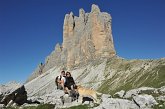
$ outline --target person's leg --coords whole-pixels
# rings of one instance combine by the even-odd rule
[[[61,87],[60,83],[57,83],[57,89],[60,89],[61,91]]]
[[[71,90],[72,91],[70,86],[67,86],[66,89],[70,97],[71,96],[72,96]]]
[[[60,84],[58,84],[58,89],[63,90],[64,89],[62,85]]]
[[[65,84],[61,83],[62,88],[65,89],[64,85]]]
[[[72,85],[70,86],[71,90],[74,90],[74,85]]]
[[[69,90],[66,86],[64,89],[64,92],[69,94]]]

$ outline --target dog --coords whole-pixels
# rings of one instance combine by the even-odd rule
[[[94,90],[85,88],[79,85],[77,86],[77,90],[80,96],[80,99],[81,97],[83,102],[83,97],[89,97],[93,99],[94,103],[99,103],[97,97],[97,95],[101,95],[101,93],[99,93]]]
[[[70,97],[72,97],[72,102],[76,100],[77,100],[78,103],[79,93],[75,90],[76,89],[70,91]]]
[[[64,95],[59,98],[61,99],[63,106],[64,104],[66,100],[66,99],[71,98],[71,102],[75,101],[76,99],[78,103],[79,93],[76,93],[78,92],[74,90],[70,90],[69,93],[65,93]]]

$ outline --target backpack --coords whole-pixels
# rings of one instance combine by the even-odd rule
[[[58,75],[55,79],[55,83],[57,87],[58,85],[58,77],[59,77]]]
[[[55,79],[55,82],[57,86],[58,82],[59,77],[58,75]],[[60,74],[60,82],[62,77]]]
[[[58,76],[55,78],[55,84],[56,84],[58,90],[59,89],[62,90],[63,88],[61,87],[61,85],[58,84],[58,79],[61,81],[62,77],[61,75],[60,76]],[[65,76],[63,76],[64,78]],[[60,77],[60,78],[59,78]]]

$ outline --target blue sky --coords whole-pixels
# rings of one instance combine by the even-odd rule
[[[165,0],[108,0],[102,1],[104,0],[0,0],[0,84],[13,80],[20,82],[24,82],[40,62],[44,62],[45,58],[50,54],[54,47],[57,42],[62,43],[63,22],[65,14],[71,11],[78,16],[79,9],[82,8],[87,12],[90,12],[92,4],[96,4],[100,7],[101,11],[107,12],[111,14],[112,18],[112,26],[114,42],[117,53],[120,56],[129,59],[155,59],[165,57]]]

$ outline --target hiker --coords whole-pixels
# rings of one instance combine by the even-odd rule
[[[64,87],[65,85],[65,91],[69,93],[69,90],[74,90],[76,85],[75,86],[75,82],[73,78],[74,77],[72,77],[70,72],[66,72],[66,81]]]
[[[63,90],[64,88],[65,80],[66,82],[65,75],[65,71],[62,71],[60,76],[56,77],[56,80],[55,80],[57,87],[57,89]]]

